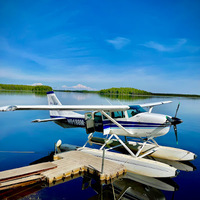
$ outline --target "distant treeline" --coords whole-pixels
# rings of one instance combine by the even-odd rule
[[[91,90],[93,91],[89,90],[55,90],[53,91],[62,92],[72,92],[85,93],[99,93],[99,91],[97,91]]]
[[[99,91],[95,91],[81,90],[55,90],[55,91],[66,92],[70,92],[87,93],[97,93],[105,95],[131,95],[129,96],[138,95],[151,95],[152,93],[146,91],[133,88],[111,88],[109,89],[103,89]]]
[[[178,94],[164,93],[152,93],[152,95],[157,96],[167,96],[182,97],[195,97],[200,98],[200,95],[192,94]]]
[[[142,90],[137,89],[133,88],[111,88],[109,89],[104,89],[97,92],[101,94],[101,95],[112,96],[117,96],[123,98],[122,96],[137,96],[141,95],[156,96],[168,96],[183,97],[200,98],[200,95],[192,94],[180,94],[164,93],[153,93]]]
[[[137,95],[152,95],[152,93],[146,91],[133,88],[123,87],[119,88],[115,88],[105,89],[99,91],[100,94],[118,95],[128,95],[132,96]]]
[[[49,91],[52,91],[52,88],[49,86],[41,85],[37,86],[23,85],[6,84],[5,84],[0,84],[0,91],[3,90],[8,90],[23,91],[29,91],[41,93]]]

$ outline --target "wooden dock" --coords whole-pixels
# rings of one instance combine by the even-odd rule
[[[57,168],[50,170],[47,171],[42,173],[47,179],[48,183],[52,183],[54,181],[60,180],[73,175],[83,172],[87,172],[91,174],[95,174],[99,177],[101,181],[104,180],[109,180],[126,172],[126,168],[123,165],[114,163],[114,162],[106,160],[104,160],[104,169],[102,174],[101,172],[102,162],[102,158],[98,157],[79,151],[68,151],[70,152],[66,152],[56,155],[58,156],[58,160],[52,162],[57,165]]]
[[[47,163],[42,163],[34,165],[27,166],[19,168],[8,170],[0,172],[0,190],[3,190],[20,186],[23,186],[31,184],[44,180],[44,176],[41,175],[42,172],[56,168],[57,166],[51,162],[45,162]]]
[[[108,160],[104,160],[104,167],[103,172],[101,172],[102,168],[102,158],[98,157],[79,151],[71,151],[67,152],[61,153],[54,156],[56,160],[52,162],[47,162],[33,165],[5,171],[0,172],[0,190],[4,190],[6,189],[13,188],[30,184],[40,181],[46,181],[49,185],[58,181],[63,180],[63,181],[68,178],[83,173],[95,174],[99,177],[100,181],[106,181],[112,179],[121,175],[125,173],[126,169],[124,165],[118,164]]]

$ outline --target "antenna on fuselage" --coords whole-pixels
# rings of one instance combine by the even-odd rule
[[[117,100],[121,105],[125,105],[118,99]]]
[[[111,105],[114,105],[109,101],[106,97],[106,101]]]

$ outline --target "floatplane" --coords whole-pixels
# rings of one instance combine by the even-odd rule
[[[134,172],[134,173],[151,177],[173,177],[177,175],[179,170],[176,168],[160,162],[146,159],[147,156],[151,156],[159,159],[165,159],[175,161],[189,161],[193,160],[197,157],[194,153],[181,149],[158,145],[154,138],[167,134],[173,125],[176,139],[178,143],[177,130],[176,125],[182,123],[181,119],[177,118],[177,115],[180,104],[178,104],[174,117],[167,115],[152,113],[153,106],[157,106],[173,102],[171,101],[165,101],[127,106],[129,105],[62,105],[61,103],[53,91],[47,93],[48,105],[17,105],[0,107],[0,111],[31,110],[50,110],[50,118],[46,119],[36,119],[31,122],[47,122],[52,121],[65,128],[72,127],[85,127],[86,131],[89,135],[87,141],[82,148],[71,145],[65,145],[59,140],[56,144],[57,149],[82,151],[86,153],[94,155],[101,158],[103,150],[106,150],[105,159],[125,165],[128,171]],[[96,149],[85,147],[90,142],[101,145],[100,149]],[[109,150],[121,149],[128,151],[129,155],[114,152]],[[93,137],[94,132],[101,132],[107,138],[101,138]],[[85,115],[75,112],[77,111],[86,111]],[[141,141],[133,140],[128,140],[127,137],[133,139],[138,139]],[[147,112],[144,108],[148,108]]]

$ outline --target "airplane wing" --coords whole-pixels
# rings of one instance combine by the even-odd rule
[[[162,105],[165,104],[173,102],[171,101],[162,101],[162,102],[148,103],[144,104],[140,104],[141,107],[148,107],[149,109],[149,111],[147,112],[151,113],[154,106]]]
[[[54,118],[42,119],[38,119],[31,121],[34,123],[44,122],[55,121],[65,120],[67,118],[63,117],[57,117],[59,118]]]
[[[8,111],[23,110],[61,110],[80,111],[90,111],[94,110],[96,111],[100,111],[104,110],[105,112],[110,111],[121,111],[128,110],[130,107],[127,105],[15,105],[13,106],[8,106],[0,107],[0,112]],[[142,107],[151,107],[168,103],[170,103],[173,101],[163,101],[161,102],[141,104],[139,105]]]
[[[104,110],[105,112],[110,111],[121,111],[128,110],[130,107],[126,105],[17,105],[13,106],[8,106],[0,107],[0,111],[2,112],[7,111],[24,110],[62,110],[79,111],[90,111],[94,110],[96,111],[100,111]]]
[[[172,101],[161,101],[163,102],[158,102],[150,103],[140,104],[141,107],[151,107],[161,105],[163,104],[172,103]]]

